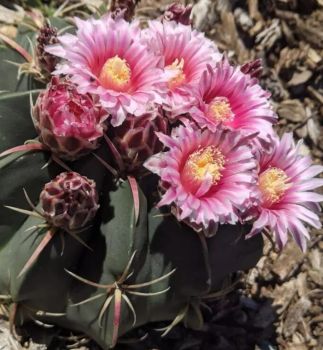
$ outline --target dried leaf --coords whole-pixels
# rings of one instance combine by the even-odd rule
[[[313,118],[310,118],[307,122],[308,134],[311,139],[312,140],[314,144],[318,144],[319,138],[321,134],[320,126],[315,122]]]
[[[282,35],[279,19],[276,19],[272,20],[271,25],[261,32],[256,36],[255,43],[259,45],[257,45],[257,50],[259,51],[263,51],[263,50],[267,51],[271,49],[278,39],[280,39]]]
[[[278,107],[277,112],[280,118],[283,118],[289,121],[296,123],[304,121],[306,117],[306,114],[305,109],[303,105],[299,100],[293,99],[287,99],[289,100],[282,101]]]
[[[297,276],[296,282],[296,286],[298,293],[299,296],[302,297],[306,297],[308,293],[307,282],[307,275],[304,271]]]
[[[212,0],[199,0],[194,6],[192,10],[192,19],[195,27],[200,30],[204,31],[208,25],[212,25],[215,21],[216,16],[214,6]]]
[[[283,333],[286,337],[290,337],[296,331],[298,324],[309,309],[312,305],[310,300],[305,297],[302,297],[297,303],[290,307],[287,314],[285,322],[283,328]]]
[[[287,83],[288,86],[295,86],[300,85],[305,83],[311,78],[313,74],[312,72],[308,70],[305,70],[301,72],[295,72],[292,77]]]
[[[300,249],[296,245],[293,241],[290,241],[285,247],[278,257],[274,262],[272,267],[272,271],[278,276],[281,281],[285,280],[297,269],[299,265],[303,260],[304,256]]]
[[[241,8],[237,8],[234,12],[234,16],[236,20],[237,23],[242,30],[246,32],[251,29],[253,25],[253,21],[252,20],[249,16],[247,12],[243,11]]]
[[[277,306],[277,312],[280,314],[284,312],[287,309],[291,302],[297,290],[296,289],[296,279],[293,279],[289,281],[281,285],[282,286],[278,285],[271,294],[271,297],[274,299],[273,306]]]

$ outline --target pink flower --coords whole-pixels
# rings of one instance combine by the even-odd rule
[[[71,76],[71,80],[77,85],[79,92],[97,94],[100,98],[101,104],[112,115],[111,123],[115,126],[120,125],[124,120],[127,113],[138,115],[144,113],[147,104],[162,101],[159,93],[163,92],[166,84],[162,82],[162,71],[158,66],[160,59],[150,52],[142,42],[140,29],[137,22],[129,23],[121,18],[113,20],[109,15],[99,20],[91,19],[84,21],[76,17],[77,35],[66,34],[58,38],[60,43],[46,48],[48,52],[63,58],[65,62],[57,67],[56,74],[65,74]]]
[[[159,138],[169,150],[151,157],[145,164],[146,168],[160,176],[162,186],[166,191],[158,205],[173,205],[175,214],[179,220],[184,220],[197,229],[209,233],[215,230],[218,223],[236,223],[239,218],[237,212],[244,209],[244,204],[249,198],[255,183],[255,176],[256,162],[249,147],[245,145],[246,141],[238,132],[219,129],[214,132],[207,130],[194,130],[187,127],[179,126],[172,137],[158,133]]]
[[[104,122],[108,116],[105,110],[98,106],[90,95],[86,94],[79,94],[76,90],[76,86],[66,79],[61,79],[53,76],[45,91],[40,92],[33,110],[34,120],[35,126],[40,136],[41,141],[54,153],[60,157],[70,160],[74,160],[85,154],[90,152],[98,147],[100,138],[102,137],[106,127]]]
[[[167,21],[162,22],[155,20],[149,22],[149,28],[144,31],[147,40],[147,44],[157,55],[162,56],[165,75],[165,77],[168,82],[168,95],[166,101],[168,108],[174,116],[183,112],[191,103],[194,99],[192,95],[192,87],[198,83],[207,64],[214,64],[220,60],[221,56],[216,47],[209,39],[205,38],[203,34],[192,29],[191,26],[181,24],[174,21],[169,22]]]
[[[270,154],[266,153],[260,155],[259,160],[259,166],[258,189],[257,197],[260,198],[260,204],[256,209],[258,214],[258,218],[254,223],[251,231],[248,236],[252,236],[267,228],[273,231],[277,244],[281,248],[286,244],[289,231],[304,252],[306,249],[306,239],[309,239],[309,234],[303,223],[308,224],[316,228],[320,228],[321,224],[317,214],[320,209],[319,202],[323,201],[323,196],[311,191],[323,185],[323,179],[313,177],[323,172],[323,166],[317,165],[313,165],[309,156],[305,157],[299,154],[300,143],[295,147],[291,133],[284,134],[280,141],[277,137],[274,141],[274,146]]]
[[[269,135],[273,134],[272,125],[276,121],[277,117],[272,109],[268,99],[270,95],[260,87],[253,78],[241,72],[239,67],[234,67],[230,65],[226,58],[217,64],[215,69],[209,66],[203,74],[196,92],[198,96],[198,104],[191,109],[190,113],[194,121],[202,128],[206,128],[212,131],[216,130],[219,125],[232,130],[238,130],[248,135],[257,133],[260,140],[269,141]]]

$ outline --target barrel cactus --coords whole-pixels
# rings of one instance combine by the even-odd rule
[[[270,106],[268,95],[245,69],[233,68],[220,54],[213,43],[186,23],[176,23],[176,17],[151,21],[148,28],[142,30],[137,22],[126,23],[121,12],[118,16],[106,14],[102,19],[76,20],[76,33],[56,37],[56,30],[46,29],[46,33],[55,33],[55,40],[42,47],[41,54],[46,60],[34,62],[59,62],[47,86],[35,82],[32,75],[24,75],[20,84],[14,84],[14,71],[1,64],[1,75],[8,77],[2,81],[0,100],[0,185],[0,231],[0,294],[13,305],[11,321],[18,327],[35,320],[85,333],[106,350],[115,346],[119,338],[134,328],[155,321],[170,321],[160,335],[164,336],[180,321],[193,328],[202,328],[201,304],[222,292],[233,273],[253,267],[262,255],[262,230],[272,229],[278,246],[283,247],[289,231],[304,250],[307,234],[302,222],[318,227],[316,212],[320,196],[308,191],[321,185],[321,180],[311,179],[322,170],[299,155],[289,135],[279,140],[271,127],[276,117]],[[22,64],[24,58],[9,48],[1,48],[0,56],[9,55]],[[284,217],[294,214],[294,223]],[[38,36],[29,32],[33,41]]]

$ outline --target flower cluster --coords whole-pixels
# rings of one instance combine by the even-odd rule
[[[309,233],[303,223],[321,227],[317,213],[322,196],[312,191],[323,184],[323,179],[313,178],[323,170],[321,166],[311,164],[311,160],[301,155],[290,134],[285,134],[280,140],[272,127],[278,119],[269,101],[270,94],[261,87],[257,78],[261,71],[261,62],[257,60],[241,66],[234,66],[204,34],[192,28],[189,18],[191,8],[171,5],[164,16],[157,20],[151,20],[143,30],[138,20],[129,22],[120,16],[107,15],[99,19],[75,19],[76,33],[59,36],[57,44],[46,46],[45,51],[60,60],[53,74],[60,77],[54,77],[46,92],[41,94],[36,104],[36,121],[40,136],[53,152],[68,159],[74,159],[83,154],[79,148],[84,144],[84,150],[95,149],[101,136],[105,133],[110,152],[122,162],[123,175],[136,174],[136,170],[145,168],[159,176],[160,206],[168,206],[177,219],[206,234],[213,235],[220,224],[252,223],[251,236],[267,229],[272,230],[278,245],[283,247],[289,232],[304,250]],[[69,156],[68,141],[72,139],[78,143],[77,153],[74,147]],[[142,176],[143,172],[139,171],[136,176]]]

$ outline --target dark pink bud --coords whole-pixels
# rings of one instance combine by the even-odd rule
[[[175,21],[184,25],[190,25],[191,23],[190,16],[192,9],[192,5],[185,6],[179,3],[173,3],[167,7],[163,17],[164,20],[171,21]]]
[[[140,0],[113,0],[111,6],[112,17],[116,19],[117,18],[121,17],[128,21],[129,21],[133,18],[135,11],[135,9]]]
[[[45,46],[55,44],[58,42],[57,36],[57,32],[56,28],[49,25],[50,24],[45,24],[40,30],[37,39],[36,54],[38,63],[41,69],[45,74],[50,75],[54,71],[55,67],[58,62],[58,57],[52,55],[45,51]]]
[[[136,173],[142,169],[142,164],[152,155],[161,151],[164,147],[157,137],[156,132],[160,132],[166,134],[168,133],[168,122],[161,108],[157,108],[153,111],[140,116],[128,115],[126,119],[121,126],[112,129],[113,134],[112,139],[113,143],[122,158],[126,174]]]
[[[97,105],[92,97],[88,94],[81,94],[77,92],[76,86],[66,79],[61,79],[55,76],[44,91],[40,93],[33,110],[35,126],[40,136],[42,142],[55,154],[62,158],[69,160],[74,160],[98,147],[98,140],[102,136],[106,126],[104,122],[108,116],[104,109]]]
[[[69,231],[74,230],[78,230],[85,227],[94,217],[99,207],[95,182],[75,172],[63,172],[54,179],[45,185],[40,195],[40,200],[45,219],[52,225]]]
[[[241,66],[241,72],[245,73],[243,74],[248,74],[253,78],[257,78],[257,79],[262,75],[263,69],[262,63],[262,59],[255,59],[257,60],[250,61],[246,63]]]

